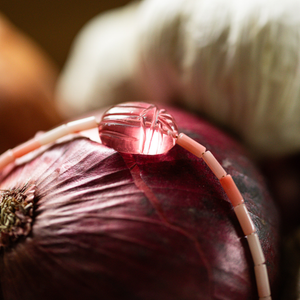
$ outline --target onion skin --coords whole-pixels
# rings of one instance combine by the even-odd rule
[[[166,154],[155,156],[125,155],[79,136],[68,141],[60,142],[41,152],[27,162],[23,162],[8,173],[7,169],[2,172],[1,189],[22,185],[29,180],[36,185],[36,204],[31,235],[14,243],[12,247],[2,249],[1,283],[4,299],[109,299],[125,299],[200,300],[217,299],[244,300],[257,299],[253,263],[247,243],[231,206],[218,181],[202,161],[177,145]],[[237,182],[258,232],[266,256],[271,286],[274,294],[278,271],[278,234],[279,214],[265,186],[264,180],[241,146],[230,137],[206,122],[187,113],[172,109],[167,109],[177,120],[179,132],[183,132],[207,146]]]

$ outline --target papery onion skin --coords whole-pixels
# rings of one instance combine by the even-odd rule
[[[218,181],[202,161],[177,145],[166,154],[157,156],[125,155],[82,137],[77,137],[72,140],[59,143],[42,152],[30,161],[14,168],[10,173],[3,172],[0,188],[10,188],[28,181],[36,185],[36,204],[31,235],[18,241],[13,247],[2,249],[1,283],[4,299],[47,299],[92,299],[199,300],[217,299],[244,300],[257,299],[253,265],[249,249],[233,210]],[[176,120],[180,131],[185,133],[208,147],[237,182],[258,232],[266,257],[271,285],[274,291],[278,269],[278,213],[261,176],[241,146],[225,134],[204,121],[184,112],[168,108]]]

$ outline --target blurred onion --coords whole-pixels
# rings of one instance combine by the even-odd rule
[[[1,251],[1,280],[4,299],[50,299],[129,299],[162,300],[217,299],[244,300],[257,299],[253,264],[247,243],[231,206],[218,181],[202,161],[178,146],[161,156],[124,155],[81,136],[75,136],[69,140],[61,141],[47,149],[31,155],[9,171],[9,167],[1,173],[0,189],[9,189],[23,186],[28,182],[36,187],[32,229],[27,237],[22,237]],[[271,285],[274,291],[277,276],[278,240],[278,214],[261,176],[241,146],[225,134],[204,121],[184,112],[169,109],[177,121],[180,130],[208,147],[237,182],[258,232],[266,256]]]
[[[54,87],[58,74],[57,66],[37,44],[17,28],[0,13],[0,134],[0,153],[25,141],[34,135],[36,131],[49,129],[59,123],[61,119],[55,105],[53,98]]]

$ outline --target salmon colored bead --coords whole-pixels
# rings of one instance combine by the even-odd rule
[[[253,234],[247,235],[247,239],[252,256],[254,264],[255,265],[260,265],[265,263],[265,258],[262,249],[261,244],[259,240],[258,235],[255,233],[251,233]]]
[[[246,207],[245,204],[241,204],[233,208],[241,226],[245,236],[247,236],[255,232],[256,230],[252,220]]]
[[[268,276],[267,268],[265,264],[257,266],[254,267],[256,280],[257,284],[258,293],[259,297],[263,298],[264,297],[269,297],[271,294]]]
[[[13,149],[12,150],[13,156],[16,158],[22,157],[22,156],[27,154],[39,148],[41,145],[37,140],[33,139],[30,140],[18,146]]]
[[[210,151],[206,151],[203,155],[202,157],[205,162],[218,179],[222,179],[221,178],[226,176],[227,174],[225,170],[224,170],[222,166],[213,155]]]
[[[245,202],[241,194],[233,180],[231,176],[229,174],[219,180],[222,186],[230,201],[234,207]]]
[[[12,150],[7,150],[7,151],[3,153],[0,157],[0,170],[9,164],[13,162],[14,162],[15,158],[13,154]]]
[[[180,133],[177,139],[177,144],[184,148],[193,154],[198,157],[202,157],[202,155],[206,150],[206,148],[202,145],[197,142],[186,135],[182,133]]]

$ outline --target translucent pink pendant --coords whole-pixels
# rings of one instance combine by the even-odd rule
[[[158,109],[156,105],[140,102],[130,102],[114,106],[107,111],[103,116],[99,126],[99,134],[102,144],[112,148],[119,152],[135,154],[145,154],[152,155],[165,153],[171,149],[176,144],[177,126],[172,116],[167,113],[164,109]]]

